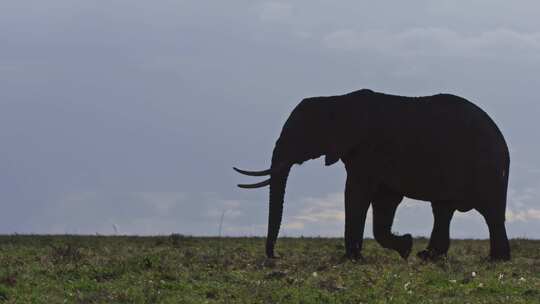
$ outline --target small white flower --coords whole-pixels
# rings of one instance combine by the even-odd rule
[[[476,277],[477,273],[476,275],[476,272],[473,271],[471,274],[472,277]]]
[[[519,281],[524,282],[527,280],[523,277],[522,276],[519,280]]]
[[[484,286],[483,283],[479,283],[478,286],[480,288]]]
[[[407,290],[409,287],[411,283],[410,282],[406,282],[404,285],[404,289]]]
[[[410,289],[408,292],[409,295],[412,295],[412,291]]]
[[[500,275],[499,273],[498,279],[501,280],[504,278],[504,274],[502,272]]]
[[[451,283],[457,283],[457,280],[453,279],[448,281]]]
[[[313,277],[317,277],[318,276],[317,272],[313,272],[312,275]]]

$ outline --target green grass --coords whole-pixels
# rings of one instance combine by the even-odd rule
[[[176,235],[155,237],[103,236],[33,236],[13,235],[0,237],[0,303],[540,303],[540,241],[516,239],[511,241],[513,260],[506,263],[491,263],[485,260],[489,248],[489,240],[453,240],[448,258],[435,263],[425,263],[415,258],[414,253],[426,246],[426,239],[416,239],[414,251],[408,261],[402,260],[397,253],[381,248],[374,240],[366,240],[363,252],[365,260],[359,263],[341,259],[344,252],[343,239],[307,238],[285,238],[278,241],[276,250],[283,258],[279,260],[264,259],[264,238],[201,238]]]

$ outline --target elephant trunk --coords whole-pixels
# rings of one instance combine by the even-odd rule
[[[285,189],[288,176],[290,171],[291,165],[287,164],[280,170],[276,170],[271,174],[269,194],[269,207],[268,228],[266,244],[266,254],[268,258],[274,258],[274,246],[278,236],[282,219]],[[272,168],[278,164],[282,164],[286,163],[279,155],[278,150],[278,146],[275,147],[272,159]]]

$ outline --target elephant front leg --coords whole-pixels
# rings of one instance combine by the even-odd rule
[[[373,228],[374,236],[377,241],[382,247],[396,250],[402,258],[407,259],[412,249],[412,237],[409,233],[402,236],[394,235],[391,231],[395,212],[403,197],[402,195],[390,191],[382,190],[377,193],[372,203],[373,213]]]
[[[450,241],[449,230],[451,220],[456,209],[449,207],[447,202],[432,202],[432,210],[434,217],[434,224],[427,249],[422,251],[418,252],[417,256],[424,260],[435,260],[446,255],[449,248]]]
[[[361,253],[365,223],[365,221],[370,202],[367,187],[364,190],[362,184],[354,181],[351,177],[347,177],[345,192],[345,242],[346,254],[348,258],[355,259],[361,258]]]

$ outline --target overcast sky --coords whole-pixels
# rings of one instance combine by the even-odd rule
[[[211,1],[165,0],[161,1],[1,0],[0,9],[0,233],[169,234],[216,235],[224,210],[223,235],[266,235],[268,190],[240,190],[235,184],[255,181],[231,171],[233,165],[249,169],[267,169],[272,149],[283,123],[295,105],[304,97],[341,94],[363,88],[394,94],[417,96],[445,92],[463,96],[485,109],[499,126],[511,148],[510,188],[508,198],[507,227],[510,237],[540,238],[540,99],[540,3],[536,1],[427,1]],[[325,168],[321,158],[292,168],[286,199],[282,236],[343,236],[344,219],[343,196],[345,173],[341,163]],[[429,203],[407,200],[399,207],[393,231],[421,236],[430,234],[433,220]],[[450,235],[456,238],[488,238],[487,227],[478,212],[456,213]],[[365,234],[372,235],[369,217]]]

